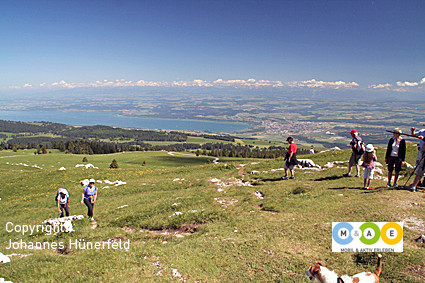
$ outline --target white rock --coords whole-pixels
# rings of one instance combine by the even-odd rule
[[[57,170],[63,171],[67,169],[64,167],[62,167]]]
[[[128,184],[126,182],[117,180],[114,182],[115,186],[123,185]]]
[[[405,162],[405,163],[408,169],[409,168],[414,168],[414,166],[413,166],[407,162]]]
[[[168,217],[171,217],[180,215],[184,214],[181,212],[177,212],[173,213],[173,214]]]
[[[264,194],[262,192],[258,191],[257,191],[254,193],[257,198],[260,199],[264,199]]]
[[[71,220],[66,220],[68,221],[65,221],[62,227],[62,231],[66,233],[69,233],[74,231],[73,226]]]
[[[10,258],[2,253],[0,253],[0,263],[6,263],[10,262]]]
[[[85,164],[87,165],[83,164],[78,164],[74,166],[77,167],[85,167],[86,169],[91,168],[98,169],[100,168],[96,167],[92,164]]]
[[[178,271],[177,269],[172,269],[172,276],[176,277],[181,278],[182,276]]]
[[[118,209],[119,209],[129,206],[127,205],[123,205],[117,208]]]
[[[60,225],[62,222],[64,226],[67,221],[79,220],[84,218],[84,216],[82,215],[74,215],[72,216],[65,217],[59,218],[54,218],[45,220],[44,223],[46,225],[50,225],[54,227]],[[67,225],[69,225],[68,223]]]
[[[309,159],[298,159],[299,163],[302,167],[316,167],[320,168],[320,166],[316,165],[313,160]]]

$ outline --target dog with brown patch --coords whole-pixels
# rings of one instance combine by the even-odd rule
[[[325,267],[325,264],[319,262],[315,265],[311,266],[306,272],[306,274],[312,282],[329,283],[379,283],[379,277],[382,271],[382,256],[380,253],[378,256],[378,262],[376,270],[373,273],[369,272],[363,272],[352,276],[344,275],[340,277],[333,271],[331,271]]]

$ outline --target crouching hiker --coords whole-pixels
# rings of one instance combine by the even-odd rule
[[[83,204],[83,203],[87,206],[88,210],[88,216],[90,220],[94,220],[93,215],[93,213],[94,205],[97,199],[97,192],[98,188],[94,185],[95,181],[94,179],[90,179],[89,181],[89,185],[85,187],[83,192],[82,195],[81,204]]]
[[[366,147],[365,152],[363,155],[363,161],[362,166],[365,167],[364,174],[364,185],[363,189],[371,190],[370,189],[371,180],[373,179],[373,175],[375,168],[375,161],[377,161],[376,152],[373,145],[369,143]]]
[[[69,194],[67,190],[63,188],[60,188],[57,193],[56,199],[57,203],[58,213],[60,216],[60,217],[64,217],[65,215],[63,214],[66,214],[66,216],[69,216],[70,203],[69,202]]]
[[[285,162],[283,167],[285,171],[285,176],[281,178],[284,180],[291,179],[295,179],[295,176],[294,167],[299,163],[296,157],[297,146],[294,141],[292,137],[287,137],[287,142],[289,143],[289,147],[285,157]],[[289,168],[291,175],[292,176],[288,178],[287,172]]]

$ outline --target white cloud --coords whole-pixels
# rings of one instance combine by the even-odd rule
[[[286,85],[293,88],[301,87],[314,88],[329,88],[333,89],[350,88],[359,87],[359,84],[356,82],[350,82],[338,81],[332,82],[324,81],[313,79],[305,81],[295,81],[287,83]]]
[[[425,84],[425,77],[423,78],[418,82],[410,82],[406,81],[404,82],[400,81],[396,82],[397,86],[404,87],[415,87],[420,85],[421,84]]]
[[[369,85],[368,88],[377,89],[389,89],[393,86],[391,84],[387,83],[385,84],[381,84]]]
[[[321,89],[355,89],[360,88],[359,84],[353,81],[349,82],[341,81],[326,81],[314,79],[299,81],[286,82],[270,80],[260,80],[252,78],[246,79],[241,79],[225,80],[221,78],[211,81],[197,79],[190,81],[183,81],[185,80],[166,82],[168,81],[155,81],[137,80],[137,81],[121,79],[113,80],[98,80],[91,82],[68,83],[64,80],[48,83],[44,83],[34,86],[28,83],[22,86],[15,86],[9,87],[15,89],[24,88],[28,89],[33,88],[50,88],[54,89],[61,88],[66,88],[70,89],[77,88],[92,88],[115,87],[203,87],[226,88],[248,88],[250,89],[270,87],[275,88],[298,88]],[[367,87],[368,89],[404,91],[406,87],[410,90],[422,89],[425,82],[425,78],[421,78],[420,82],[397,82],[393,84],[388,83],[380,84],[372,84]]]
[[[404,87],[406,86],[411,87],[417,86],[420,84],[417,82],[407,82],[409,81],[402,82],[398,81],[400,82],[396,82],[397,86]]]

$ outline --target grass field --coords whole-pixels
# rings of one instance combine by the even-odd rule
[[[224,159],[218,164],[207,164],[209,157],[158,152],[137,152],[86,156],[89,162],[100,169],[75,168],[75,164],[82,164],[83,155],[64,154],[57,151],[44,155],[34,155],[32,151],[0,151],[0,177],[2,181],[0,188],[0,251],[4,254],[32,254],[26,257],[12,256],[10,263],[0,264],[0,277],[16,282],[54,282],[58,281],[79,282],[177,282],[182,279],[191,282],[309,282],[304,270],[318,261],[323,261],[340,275],[375,270],[376,254],[364,253],[331,253],[331,223],[341,221],[404,221],[404,253],[384,253],[384,267],[380,282],[425,282],[425,247],[413,240],[425,233],[425,196],[423,192],[411,193],[404,190],[386,189],[384,180],[373,180],[371,192],[362,190],[362,178],[340,178],[347,169],[335,167],[320,171],[297,170],[296,180],[281,180],[282,171],[269,171],[283,166],[283,160],[246,160]],[[6,231],[6,223],[11,221],[15,225],[39,225],[46,219],[57,216],[54,198],[58,187],[65,187],[70,192],[71,214],[86,214],[86,207],[80,203],[82,188],[78,182],[86,178],[115,181],[119,179],[128,183],[120,187],[98,182],[99,198],[95,206],[96,229],[92,229],[89,219],[74,221],[75,233],[51,235],[42,232],[32,235]],[[99,242],[115,239],[130,240],[130,250],[118,249],[71,249],[62,254],[53,249],[7,249],[9,240],[27,242],[67,243],[71,241]],[[350,151],[331,151],[307,156],[322,166],[328,162],[348,160]],[[409,145],[407,161],[414,164],[416,149]],[[116,159],[121,169],[108,169],[112,159]],[[378,148],[378,161],[383,162],[384,148]],[[212,177],[220,179],[225,185],[219,186],[211,181]],[[264,194],[264,199],[257,199],[254,194],[258,190]],[[408,177],[403,177],[398,183],[403,185]],[[254,170],[262,172],[258,174],[248,174]]]

